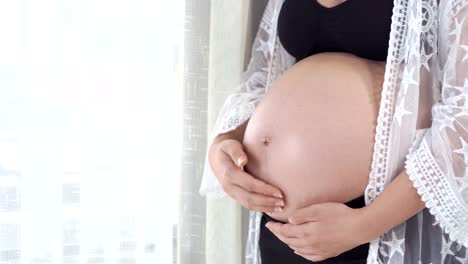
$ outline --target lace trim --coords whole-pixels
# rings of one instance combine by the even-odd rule
[[[468,0],[453,0],[452,3],[451,9],[450,10],[449,19],[452,20],[457,15],[460,10],[461,9],[465,7],[468,3]]]
[[[384,181],[389,165],[388,159],[391,148],[389,148],[389,142],[391,142],[391,127],[395,105],[394,106],[395,91],[398,81],[400,61],[401,56],[404,49],[402,47],[405,43],[405,35],[407,24],[408,1],[400,0],[396,0],[393,10],[392,21],[392,27],[391,32],[395,32],[390,36],[389,45],[391,48],[388,55],[381,100],[376,129],[373,157],[371,168],[371,172],[369,176],[369,182],[365,192],[366,204],[370,203],[383,189]]]
[[[457,199],[448,180],[445,176],[432,155],[425,136],[417,149],[406,154],[405,167],[411,181],[431,214],[433,214],[437,222],[440,226],[449,236],[451,240],[456,241],[468,248],[468,237],[465,236],[468,232],[468,207]]]
[[[277,26],[276,28],[279,11],[279,10],[275,10],[274,12],[275,16],[274,16],[272,24],[275,25],[272,29],[271,36],[274,36],[273,43],[272,59],[269,62],[268,69],[267,80],[265,88],[265,93],[268,91],[271,86],[271,82],[275,80],[277,78],[278,74],[278,68],[279,62],[278,64],[279,54],[278,55],[279,48],[279,44],[280,42],[277,35]],[[279,9],[282,4],[282,3],[278,5],[277,4],[276,9]]]
[[[368,205],[378,194],[382,192],[385,178],[389,165],[388,159],[391,148],[389,148],[389,142],[391,142],[391,124],[393,119],[394,107],[395,90],[398,80],[398,75],[399,68],[404,51],[407,24],[408,0],[395,0],[392,12],[391,34],[389,40],[389,52],[387,57],[385,74],[380,105],[378,114],[372,163],[367,186],[365,192],[365,200]],[[378,252],[381,238],[378,238],[370,242],[367,263],[372,264],[378,262]]]
[[[225,116],[222,117],[223,119],[219,128],[214,129],[214,135],[211,137],[215,137],[217,135],[228,132],[238,127],[248,119],[252,116],[255,110],[255,104],[251,103],[237,105],[233,103],[229,104],[235,106],[230,109],[229,113]]]
[[[245,258],[246,264],[261,264],[261,258],[259,248],[260,225],[261,222],[262,212],[253,211],[249,211],[249,230],[248,237],[246,245],[246,253]]]

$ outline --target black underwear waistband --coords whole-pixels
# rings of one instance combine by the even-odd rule
[[[366,206],[365,202],[365,198],[364,195],[363,195],[349,201],[345,203],[346,205],[352,208],[361,208]],[[286,222],[275,219],[266,214],[263,215],[268,219],[266,220],[278,222],[285,224]]]

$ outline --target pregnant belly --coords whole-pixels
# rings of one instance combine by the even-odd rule
[[[244,169],[256,177],[281,189],[285,197],[286,204],[282,212],[265,212],[277,220],[285,221],[295,210],[315,203],[326,202],[346,202],[363,195],[368,181],[372,158],[374,138],[385,66],[384,62],[371,61],[343,53],[320,53],[298,62],[274,82],[250,119],[244,135],[243,144],[249,160]]]

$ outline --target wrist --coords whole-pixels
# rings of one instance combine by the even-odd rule
[[[381,230],[381,226],[373,215],[372,208],[368,205],[361,208],[355,208],[357,217],[357,226],[356,230],[358,231],[357,237],[359,240],[360,244],[364,244],[376,239],[385,232]]]
[[[233,131],[229,131],[231,132],[228,132],[221,134],[218,135],[213,139],[212,144],[215,145],[222,142],[223,141],[229,139],[235,140],[239,141],[238,135]]]

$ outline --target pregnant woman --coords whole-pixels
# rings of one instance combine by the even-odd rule
[[[382,254],[378,261],[392,263],[444,263],[448,254],[441,252],[440,258],[424,252],[441,246],[438,242],[423,249],[422,243],[408,245],[408,250],[416,250],[417,254],[405,255],[404,238],[400,238],[394,228],[390,236],[386,232],[408,220],[406,227],[422,225],[423,214],[433,217],[425,208],[425,203],[438,210],[450,210],[443,207],[438,208],[430,199],[438,194],[421,195],[423,183],[413,181],[422,174],[414,161],[408,161],[405,170],[398,171],[398,175],[373,203],[366,205],[365,193],[374,200],[370,176],[383,166],[374,166],[377,148],[382,144],[375,145],[376,129],[378,133],[378,117],[386,118],[382,99],[385,74],[398,68],[387,69],[389,60],[392,67],[402,60],[402,55],[388,54],[391,33],[393,0],[293,0],[277,1],[271,0],[264,17],[271,16],[276,23],[264,24],[266,29],[275,26],[278,38],[272,54],[253,54],[248,73],[251,77],[237,97],[231,97],[224,106],[224,112],[230,105],[234,118],[222,111],[218,123],[229,128],[218,128],[208,153],[210,166],[225,192],[249,209],[260,212],[258,235],[259,254],[263,264],[289,263],[377,263],[377,255]],[[417,130],[413,147],[420,142],[423,134],[439,116],[433,109],[431,117],[432,94],[422,90],[419,94],[413,96],[416,116],[412,119]],[[436,224],[426,235],[437,233],[454,260],[466,261],[467,231],[458,231],[446,238]],[[418,77],[419,83],[414,81],[414,70],[401,79],[402,87],[437,87],[436,82],[422,67]],[[398,106],[393,119],[401,128],[405,117],[413,113]],[[467,200],[462,200],[457,209],[450,209],[457,219],[468,219],[468,214],[463,211]],[[428,69],[431,55],[425,54],[417,57],[417,63]],[[261,29],[254,45],[254,51],[262,50]],[[454,143],[452,135],[450,149],[455,144],[460,151],[465,144]],[[426,23],[418,25],[428,25],[432,14],[425,14]],[[414,241],[423,241],[423,234],[417,232],[418,240],[413,236]],[[277,68],[282,74],[275,73],[274,65],[285,65]],[[420,218],[407,220],[421,211]],[[262,64],[262,60],[266,62],[263,66],[253,67],[257,63]],[[294,57],[293,63],[288,62],[288,56]],[[426,172],[433,174],[435,166]],[[375,243],[382,236],[382,244]],[[403,60],[412,61],[411,55]],[[459,230],[467,227],[460,223]],[[442,179],[437,186],[444,186]],[[466,198],[463,191],[459,197]],[[458,22],[459,31],[463,22]],[[423,144],[430,140],[424,137]]]

